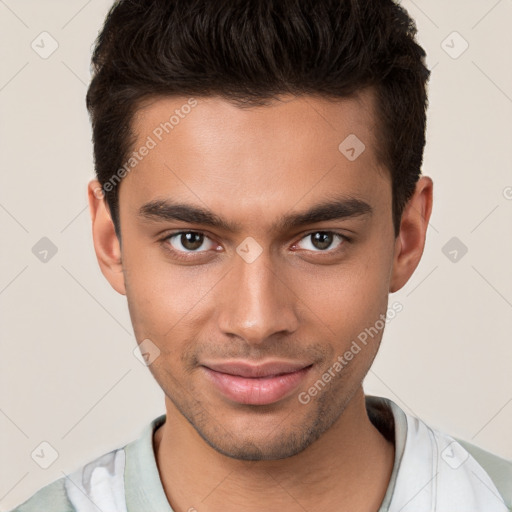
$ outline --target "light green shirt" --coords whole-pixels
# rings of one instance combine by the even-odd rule
[[[392,474],[384,500],[378,512],[506,512],[512,510],[512,463],[433,429],[417,418],[407,414],[392,401],[384,398],[367,396],[366,401],[369,417],[382,434],[395,442],[395,459]],[[160,478],[153,449],[153,433],[167,418],[162,414],[146,426],[139,437],[126,445],[103,455],[80,467],[71,473],[45,486],[12,512],[130,512],[173,512],[165,494]],[[191,503],[190,507],[199,510],[200,504]]]

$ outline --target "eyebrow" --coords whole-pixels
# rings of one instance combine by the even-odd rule
[[[310,224],[325,221],[359,217],[369,217],[374,213],[371,205],[360,199],[352,197],[342,197],[317,204],[305,211],[284,215],[271,226],[270,230],[275,232],[284,231]],[[204,208],[184,203],[175,203],[169,200],[153,200],[143,205],[139,210],[139,216],[146,220],[167,221],[175,220],[193,224],[199,224],[233,233],[239,232],[243,229],[240,224],[231,222]]]

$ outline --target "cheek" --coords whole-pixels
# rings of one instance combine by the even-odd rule
[[[153,336],[157,339],[161,339],[190,324],[197,314],[203,307],[209,292],[221,276],[211,268],[174,265],[167,261],[163,255],[163,249],[156,244],[152,248],[147,248],[130,245],[127,241],[125,250],[123,254],[123,264],[128,302],[131,316],[138,339],[142,336],[147,337]]]
[[[382,312],[386,310],[388,285],[387,281],[389,272],[387,265],[379,258],[368,257],[337,266],[320,268],[310,273],[304,273],[301,277],[301,291],[299,295],[311,310],[333,333],[343,333],[347,335],[356,335],[358,330],[364,329],[368,323],[373,324]]]
[[[355,383],[360,383],[366,374],[374,359],[379,347],[385,327],[385,322],[381,315],[385,316],[387,308],[386,271],[374,261],[369,258],[366,262],[339,268],[323,281],[325,284],[323,292],[311,297],[310,308],[315,314],[311,318],[317,326],[324,325],[328,338],[324,338],[322,342],[331,345],[331,354],[323,367],[319,369],[317,378],[329,371],[337,377],[333,379],[334,390],[347,389]]]

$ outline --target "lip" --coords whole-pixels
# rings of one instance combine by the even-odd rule
[[[301,363],[295,363],[280,361],[270,361],[259,364],[253,364],[241,361],[232,361],[220,363],[206,363],[202,365],[205,375],[221,394],[230,400],[241,404],[260,405],[267,405],[277,402],[290,395],[299,385],[306,376],[313,364]]]

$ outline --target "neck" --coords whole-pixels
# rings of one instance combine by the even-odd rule
[[[276,511],[286,510],[290,512],[309,510],[320,510],[327,506],[330,510],[358,512],[373,512],[377,511],[385,495],[392,471],[394,459],[394,445],[386,440],[370,421],[366,409],[362,387],[352,399],[336,423],[315,442],[302,452],[286,459],[266,461],[245,461],[233,459],[217,452],[204,441],[170,401],[166,400],[166,421],[154,434],[154,446],[158,468],[166,496],[175,512],[197,511],[201,512]]]

